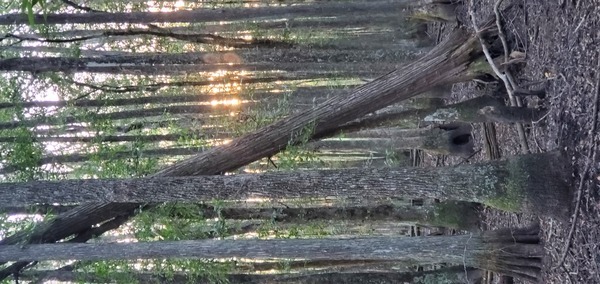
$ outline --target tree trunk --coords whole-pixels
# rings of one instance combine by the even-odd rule
[[[357,120],[346,124],[339,128],[340,132],[352,132],[366,128],[379,127],[389,127],[399,125],[404,125],[407,121],[417,123],[421,121],[432,122],[448,122],[481,123],[491,122],[502,123],[528,123],[539,120],[544,114],[545,110],[523,107],[507,107],[502,100],[488,96],[481,96],[472,99],[457,103],[444,106],[437,106],[405,110],[404,109],[387,111],[383,111]]]
[[[175,147],[173,148],[167,148],[149,149],[125,151],[115,151],[113,152],[109,151],[102,153],[82,153],[47,156],[38,160],[36,165],[41,166],[51,164],[61,164],[85,162],[93,159],[98,160],[109,160],[131,158],[139,157],[143,158],[147,157],[188,156],[196,154],[202,150],[200,148],[192,147]],[[0,174],[9,174],[21,170],[18,166],[10,165],[6,165],[0,169]]]
[[[0,208],[0,212],[8,215],[25,214],[36,214],[40,215],[53,214],[60,214],[68,211],[74,209],[77,205],[54,205],[42,204],[38,204],[33,206],[13,206]]]
[[[145,104],[163,104],[190,103],[211,104],[217,97],[213,95],[201,94],[188,95],[171,95],[116,99],[98,99],[88,100],[84,99],[64,101],[28,101],[16,103],[0,103],[0,109],[15,107],[22,107],[26,108],[39,107],[65,107],[69,106],[78,107],[98,107],[127,106]],[[289,105],[302,105],[312,107],[327,100],[329,98],[333,96],[347,93],[348,89],[343,88],[339,89],[333,89],[330,87],[302,87],[297,89],[284,92],[290,95],[286,97],[280,93],[264,91],[259,91],[248,94],[242,94],[237,96],[241,101],[248,100],[251,104],[258,100],[262,103],[269,104],[277,100],[285,99],[289,100]]]
[[[327,74],[334,73],[350,74],[358,76],[370,76],[374,74],[378,76],[396,68],[402,63],[326,63],[315,63],[311,62],[305,63],[279,63],[275,62],[251,63],[244,64],[240,63],[203,63],[198,60],[185,61],[181,58],[165,59],[160,62],[151,57],[143,60],[138,56],[131,56],[131,58],[119,58],[122,60],[99,58],[37,57],[19,58],[11,58],[0,60],[0,71],[52,72],[76,72],[145,75],[167,75],[188,74],[202,72],[235,71],[267,71],[278,70],[290,72],[303,72],[303,74]]]
[[[172,202],[177,201],[242,200],[250,198],[271,198],[275,199],[336,197],[341,198],[360,198],[366,196],[444,199],[483,203],[493,207],[514,212],[524,211],[563,219],[568,216],[569,184],[570,171],[569,164],[559,152],[512,157],[505,161],[494,161],[456,167],[380,169],[356,169],[305,171],[287,173],[251,174],[211,176],[139,179],[41,181],[25,183],[0,183],[0,206],[43,204],[63,204],[89,202]]]
[[[469,156],[473,154],[473,139],[471,135],[471,126],[467,124],[454,124],[452,125],[446,125],[416,129],[383,128],[363,130],[358,132],[344,133],[342,138],[334,138],[313,142],[308,145],[309,149],[342,149],[346,150],[351,149],[364,149],[380,151],[406,149],[418,149],[427,150],[439,154]]]
[[[267,284],[287,283],[292,284],[344,283],[349,284],[382,284],[415,283],[421,279],[438,279],[445,282],[437,282],[435,283],[454,284],[465,284],[471,274],[477,274],[477,270],[456,266],[437,270],[410,272],[328,272],[324,273],[312,272],[307,272],[295,274],[229,274],[222,277],[230,283]],[[202,277],[196,277],[188,274],[176,273],[168,276],[158,275],[154,273],[132,273],[122,272],[110,273],[103,277],[91,273],[56,270],[57,271],[31,271],[20,276],[21,280],[36,280],[68,282],[103,283],[112,283],[116,280],[129,281],[138,281],[138,283],[173,283],[177,284],[200,283],[212,283],[213,279]]]
[[[422,58],[356,89],[342,98],[336,97],[310,110],[294,115],[237,139],[228,144],[210,149],[156,173],[153,177],[204,175],[218,174],[235,169],[264,157],[271,156],[289,145],[300,144],[302,140],[296,138],[303,133],[309,137],[325,137],[335,134],[337,127],[381,108],[409,98],[436,86],[451,83],[462,77],[462,73],[468,70],[470,63],[480,55],[480,45],[477,38],[473,37],[464,29],[457,29],[450,34],[448,38]],[[125,222],[130,217],[136,214],[139,204],[92,203],[83,205],[52,220],[38,224],[32,231],[20,232],[3,239],[0,244],[33,243],[54,242],[70,236],[75,235],[70,241],[86,241],[96,234],[100,234]],[[17,270],[27,266],[28,262],[18,262],[0,272],[0,280]],[[103,225],[97,228],[91,226],[112,219],[107,226]]]
[[[32,140],[36,142],[70,143],[90,143],[113,142],[136,142],[153,143],[167,141],[173,142],[174,141],[180,141],[187,138],[202,139],[226,139],[232,137],[233,133],[222,132],[216,133],[204,132],[197,132],[199,133],[179,134],[149,135],[114,135],[89,137],[63,136],[45,137],[37,136],[32,138],[28,137],[0,137],[0,143],[30,143]],[[191,152],[195,154],[197,152]]]
[[[342,15],[338,15],[334,17],[289,18],[271,21],[256,21],[252,22],[252,27],[266,33],[273,31],[280,34],[284,29],[291,29],[295,32],[312,31],[319,29],[344,29],[350,26],[355,27],[388,27],[393,26],[394,28],[404,30],[408,38],[415,33],[415,24],[406,19],[407,13],[397,14],[399,13],[393,10],[380,13],[374,13],[353,15],[349,17]],[[237,31],[248,29],[248,24],[245,22],[215,22],[203,24],[201,28],[186,26],[170,27],[169,31],[183,34],[193,32],[208,34],[215,34],[226,35],[235,34],[239,35]],[[79,37],[95,37],[107,34],[114,34],[137,29],[97,29],[93,30],[85,29],[74,29],[62,31],[46,33],[42,36],[38,34],[18,34],[23,38],[35,38],[48,37],[51,39],[69,39]],[[6,48],[12,51],[22,50],[27,51],[35,51],[65,53],[54,48],[47,49],[46,47],[18,47],[7,46]],[[115,55],[128,53],[125,51],[102,51],[82,50],[82,56],[104,54]],[[228,31],[236,31],[232,33],[228,33]]]
[[[124,93],[140,91],[156,91],[162,88],[171,87],[187,87],[206,86],[218,84],[229,84],[235,82],[231,80],[227,80],[222,82],[209,80],[199,81],[185,81],[161,82],[149,84],[131,85],[126,86],[96,85],[78,82],[71,82],[67,79],[66,83],[72,83],[80,87],[84,87],[91,90],[118,93]],[[313,74],[295,74],[294,76],[288,75],[282,75],[278,74],[270,77],[245,77],[235,81],[241,85],[247,84],[264,83],[274,83],[283,81],[291,84],[295,81],[318,79],[322,78],[322,76]]]
[[[188,95],[176,95],[154,96],[119,99],[105,99],[83,100],[61,101],[30,101],[18,103],[0,103],[0,109],[5,108],[16,107],[16,106],[28,108],[35,107],[64,107],[68,106],[79,107],[101,107],[124,106],[128,106],[144,104],[158,104],[162,105],[180,103],[194,103],[210,105],[212,101],[220,97],[212,95],[200,94],[193,94]],[[253,96],[253,100],[259,100],[277,97],[277,95],[268,93],[255,93]]]
[[[269,259],[340,260],[380,260],[413,261],[420,264],[433,263],[450,263],[489,270],[531,280],[535,280],[540,275],[541,259],[544,255],[543,247],[539,243],[538,228],[525,229],[516,229],[485,232],[479,235],[468,235],[421,237],[373,237],[342,239],[283,239],[261,240],[208,240],[171,242],[167,241],[127,243],[104,243],[74,244],[70,243],[18,245],[0,246],[0,261],[83,260],[148,259],[161,258],[194,258],[213,259],[236,258]]]
[[[210,105],[176,105],[172,106],[158,107],[153,108],[143,109],[128,110],[104,113],[100,114],[90,111],[83,116],[47,117],[29,120],[0,123],[0,130],[13,129],[21,127],[33,127],[41,125],[55,125],[77,123],[84,121],[103,120],[114,120],[136,118],[145,118],[167,114],[192,114],[196,115],[209,114],[215,114],[220,111],[229,113],[231,111],[236,110],[242,107],[241,105],[218,105],[214,106]],[[244,102],[243,106],[253,105],[253,102]]]
[[[190,210],[200,210],[202,217],[207,219],[216,218],[250,220],[258,219],[271,220],[278,222],[299,223],[318,220],[327,221],[381,221],[412,222],[421,225],[436,226],[467,230],[477,230],[479,223],[479,206],[473,203],[449,201],[445,201],[437,203],[415,206],[408,204],[389,204],[369,206],[319,207],[295,207],[253,208],[231,207],[219,208],[203,205],[191,206]],[[171,215],[172,219],[181,217],[176,215]]]
[[[184,22],[193,23],[229,21],[240,21],[265,17],[278,18],[313,17],[319,16],[323,17],[334,16],[378,13],[395,11],[400,14],[413,1],[384,1],[364,2],[351,2],[320,3],[316,5],[302,5],[254,8],[234,8],[184,10],[166,13],[138,12],[107,13],[101,12],[34,15],[35,23],[51,24],[104,23],[180,23]],[[29,20],[26,14],[19,13],[0,16],[0,25],[28,24]]]
[[[254,49],[230,51],[210,52],[164,53],[151,52],[143,53],[135,53],[123,51],[104,51],[82,50],[82,57],[78,58],[54,57],[41,57],[13,58],[9,61],[1,62],[14,62],[13,66],[21,66],[34,60],[38,63],[42,62],[72,62],[68,65],[87,64],[93,63],[98,64],[187,64],[191,62],[197,64],[231,64],[268,62],[291,63],[339,63],[358,62],[362,63],[385,62],[405,62],[413,59],[417,55],[425,53],[431,48],[419,48],[410,50],[395,51],[364,49],[319,49],[297,48],[295,49]],[[71,50],[64,48],[59,48],[36,46],[27,46],[25,47],[14,47],[15,52],[26,52],[68,54]]]
[[[289,145],[299,143],[298,136],[303,135],[320,137],[333,134],[338,126],[389,105],[409,98],[438,85],[451,83],[465,71],[469,68],[469,64],[478,54],[479,44],[476,39],[470,38],[464,30],[458,29],[448,39],[433,50],[426,56],[415,62],[381,77],[354,90],[348,95],[342,98],[334,97],[312,109],[287,118],[254,132],[237,139],[226,145],[214,148],[195,157],[181,162],[157,173],[158,176],[216,174],[239,167],[263,157],[270,156]]]
[[[544,110],[524,107],[509,107],[505,105],[502,99],[495,98],[488,96],[481,96],[469,100],[446,106],[435,109],[432,109],[422,112],[427,113],[423,118],[424,121],[435,122],[440,122],[459,121],[473,123],[493,122],[502,123],[529,123],[539,119],[544,115]]]

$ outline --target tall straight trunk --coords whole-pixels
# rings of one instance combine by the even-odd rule
[[[115,93],[124,93],[140,91],[156,91],[162,88],[171,87],[191,87],[215,85],[232,83],[231,79],[225,82],[207,80],[199,81],[193,81],[158,82],[157,83],[133,85],[117,85],[96,85],[78,82],[74,82],[75,86],[83,87],[94,90]],[[285,82],[291,84],[295,82],[301,82],[307,80],[321,79],[323,75],[313,74],[294,74],[293,76],[288,74],[283,75],[279,74],[274,74],[276,75],[265,77],[244,77],[234,82],[242,85],[249,84],[272,83]],[[67,83],[71,83],[68,80]]]
[[[107,152],[105,153],[84,153],[68,154],[47,156],[37,161],[37,166],[41,166],[51,164],[62,164],[86,162],[93,159],[96,160],[109,160],[130,158],[134,158],[137,156],[144,158],[151,157],[186,156],[197,154],[201,149],[194,147],[176,147],[172,148],[160,148],[139,150]],[[11,174],[21,169],[16,166],[6,165],[0,169],[0,174]]]
[[[32,139],[36,142],[70,143],[115,142],[141,142],[148,143],[168,141],[172,142],[175,141],[179,141],[186,138],[205,139],[224,139],[232,137],[235,133],[217,132],[213,133],[207,132],[198,132],[194,133],[192,132],[186,135],[178,134],[148,135],[126,135],[118,136],[120,135],[97,136],[93,137],[89,136],[85,137],[65,136],[45,137],[36,137],[32,138],[28,137],[0,137],[0,143],[29,143]]]
[[[359,75],[381,74],[396,68],[399,63],[337,63],[295,62],[289,63],[269,62],[249,63],[245,64],[237,63],[204,63],[197,60],[183,60],[179,58],[156,63],[152,57],[142,60],[134,55],[132,60],[111,60],[108,64],[106,58],[36,57],[0,59],[0,71],[54,72],[76,72],[122,74],[155,75],[187,74],[201,72],[236,71],[244,70],[249,71],[265,71],[278,70],[290,72],[299,72],[319,74],[336,73],[345,73]]]
[[[137,118],[147,118],[155,116],[161,116],[167,114],[175,115],[176,114],[190,114],[199,115],[216,114],[220,111],[222,113],[228,113],[239,108],[254,104],[254,102],[244,102],[243,106],[237,105],[231,106],[219,105],[215,106],[209,105],[176,105],[143,109],[128,110],[104,113],[97,114],[90,111],[85,115],[81,116],[51,117],[40,118],[29,120],[0,123],[0,130],[13,129],[21,127],[33,127],[43,125],[59,125],[64,124],[79,123],[83,121],[106,120],[115,120]]]
[[[283,29],[292,29],[293,31],[304,30],[329,29],[340,29],[338,30],[348,29],[348,27],[366,27],[370,28],[377,27],[387,27],[392,26],[398,28],[410,30],[413,25],[408,24],[409,11],[405,11],[400,14],[394,10],[379,13],[357,14],[352,16],[338,15],[327,17],[295,18],[282,19],[271,21],[255,21],[252,23],[258,30],[265,31]],[[203,31],[208,32],[219,32],[224,30],[231,31],[237,31],[241,29],[245,23],[235,22],[230,22],[219,25],[208,23],[203,27]]]
[[[115,126],[106,132],[110,133],[123,134],[132,132],[138,130],[150,129],[155,130],[159,128],[170,128],[174,126],[176,128],[189,130],[189,133],[196,133],[200,137],[204,136],[208,137],[217,136],[222,133],[226,133],[221,128],[216,125],[206,125],[214,122],[213,119],[222,119],[218,116],[210,118],[201,118],[194,116],[179,116],[181,117],[168,118],[161,120],[159,116],[155,119],[133,122]],[[36,128],[31,130],[36,136],[49,137],[64,135],[78,135],[76,134],[87,135],[97,131],[93,126],[85,125],[69,124],[71,125],[65,125],[43,129]],[[146,133],[139,133],[140,136]]]
[[[284,29],[291,29],[296,32],[303,32],[303,30],[328,29],[346,29],[349,27],[387,27],[391,26],[405,30],[408,35],[412,32],[419,23],[412,23],[407,19],[408,13],[399,14],[394,10],[378,13],[360,14],[350,17],[343,15],[339,15],[328,17],[294,18],[283,19],[268,21],[254,20],[250,22],[253,28],[267,33],[271,31],[280,32]],[[239,31],[248,29],[249,22],[218,22],[214,23],[206,23],[202,27],[191,30],[191,27],[185,26],[168,28],[170,32],[183,34],[193,32],[197,32],[207,34],[214,34],[227,35],[234,34],[239,35]],[[51,39],[70,39],[80,37],[95,37],[105,34],[113,34],[124,31],[115,29],[97,29],[93,30],[85,29],[74,29],[62,31],[45,33],[42,37],[40,34],[19,34],[20,37],[27,38],[40,38],[47,37]],[[50,49],[34,47],[12,47],[8,46],[7,49],[12,50],[58,52],[58,50],[53,48]],[[105,53],[105,51],[92,51],[84,50],[81,55],[87,56],[88,55]],[[119,51],[111,51],[107,54],[124,54]],[[230,33],[227,31],[235,31]]]
[[[478,276],[477,270],[456,266],[437,270],[402,272],[329,272],[322,273],[318,272],[264,274],[229,274],[222,277],[230,283],[244,283],[267,284],[287,283],[292,284],[336,283],[355,284],[385,284],[412,283],[426,277],[430,279],[440,279],[440,283],[451,284],[464,284],[472,273]],[[114,283],[115,280],[122,279],[130,281],[138,281],[138,283],[166,283],[177,284],[200,283],[212,283],[213,279],[202,277],[197,277],[182,273],[175,273],[167,277],[153,273],[135,273],[119,272],[109,273],[105,276],[101,276],[91,273],[57,270],[53,271],[31,271],[20,276],[21,280],[38,280],[68,282],[105,283]]]
[[[203,94],[191,94],[187,95],[174,95],[154,96],[118,99],[103,99],[85,100],[85,99],[69,101],[31,101],[19,103],[0,103],[0,109],[5,108],[16,107],[16,106],[29,108],[32,107],[63,107],[67,106],[80,107],[99,107],[122,106],[127,106],[143,104],[163,104],[161,105],[180,103],[196,103],[210,105],[213,100],[222,99],[222,97],[213,95]],[[277,97],[277,95],[263,92],[253,94],[252,99],[255,100],[259,100]]]
[[[420,168],[349,169],[271,173],[189,177],[152,178],[148,179],[41,181],[25,183],[0,183],[0,206],[44,204],[65,204],[103,201],[108,202],[149,202],[153,203],[181,201],[194,202],[214,200],[244,200],[250,198],[285,199],[296,198],[359,198],[367,196],[456,200],[483,203],[497,208],[515,212],[525,211],[563,219],[568,215],[569,183],[570,173],[568,163],[559,152],[519,156],[503,161],[494,161],[456,167]]]
[[[77,206],[75,205],[54,205],[42,204],[38,204],[33,206],[13,206],[0,208],[0,212],[8,215],[25,214],[36,214],[40,215],[53,214],[60,214],[71,210]]]
[[[143,104],[162,104],[189,103],[193,102],[203,104],[210,104],[214,100],[220,98],[219,96],[204,94],[187,94],[185,95],[172,95],[152,96],[116,99],[83,99],[67,101],[28,101],[20,103],[0,103],[0,109],[14,107],[63,107],[67,106],[82,107],[98,107],[121,106],[127,106]],[[331,96],[342,94],[346,94],[348,90],[344,89],[333,89],[330,87],[301,87],[294,90],[284,92],[289,94],[289,99],[291,104],[305,104],[324,101]],[[280,99],[284,96],[280,93],[265,91],[257,91],[248,94],[236,95],[242,100],[259,101],[273,99]]]
[[[438,226],[468,230],[477,230],[479,218],[477,208],[473,203],[445,201],[438,203],[414,206],[408,204],[392,205],[391,204],[370,206],[324,207],[309,207],[297,208],[291,207],[269,208],[249,208],[229,207],[217,209],[211,206],[202,209],[202,216],[206,218],[214,218],[221,217],[227,219],[264,219],[279,222],[295,223],[318,220],[329,221],[338,220],[353,221],[381,221],[412,222],[422,225]]]
[[[35,23],[54,24],[71,24],[84,23],[88,24],[99,23],[180,23],[185,22],[194,23],[228,21],[238,21],[261,18],[286,18],[347,15],[366,14],[396,11],[400,14],[412,1],[372,1],[366,2],[356,1],[354,2],[344,2],[322,3],[315,5],[308,4],[289,6],[250,8],[197,9],[193,10],[184,10],[166,13],[140,12],[104,13],[103,12],[85,13],[47,14],[34,16]],[[0,15],[0,25],[28,24],[28,18],[25,13]]]
[[[307,145],[310,149],[323,150],[332,150],[339,149],[343,150],[360,149],[379,151],[406,149],[418,149],[427,150],[435,153],[447,155],[457,155],[468,156],[473,153],[473,140],[471,134],[472,127],[467,124],[459,124],[455,125],[443,125],[418,129],[381,128],[362,130],[357,132],[343,133],[344,138],[334,138],[313,142]]]
[[[289,63],[316,63],[320,62],[335,63],[360,62],[364,63],[375,62],[405,62],[414,59],[417,55],[425,53],[431,48],[420,48],[398,51],[363,49],[321,49],[297,48],[295,49],[257,49],[211,52],[163,53],[152,52],[144,53],[136,53],[121,51],[104,51],[82,50],[84,57],[75,58],[63,57],[29,57],[17,59],[13,58],[2,62],[18,68],[27,68],[22,65],[35,62],[44,66],[42,70],[49,68],[50,63],[64,63],[70,66],[98,64],[188,64],[192,62],[196,64],[210,64],[225,63],[229,64],[270,62]],[[29,51],[39,53],[51,53],[68,54],[70,49],[35,46],[26,46],[15,50],[22,52]]]
[[[232,258],[271,259],[276,258],[314,260],[381,260],[412,261],[419,264],[438,263],[451,263],[505,273],[530,280],[538,277],[540,273],[541,259],[544,255],[543,246],[539,245],[538,228],[522,229],[517,229],[485,232],[479,235],[466,235],[423,237],[373,237],[342,239],[283,239],[261,240],[205,240],[169,242],[165,241],[126,243],[100,243],[78,244],[65,243],[49,244],[14,245],[0,246],[0,261],[69,260],[105,260],[128,259],[181,258],[225,259]]]
[[[414,62],[351,91],[349,95],[342,97],[335,97],[314,108],[279,121],[235,140],[228,144],[213,148],[157,172],[153,177],[204,175],[218,174],[235,169],[264,157],[271,156],[288,146],[303,142],[297,136],[303,133],[310,137],[324,137],[334,134],[339,126],[389,105],[407,99],[436,86],[452,83],[464,77],[463,73],[468,70],[471,62],[480,56],[480,46],[477,39],[469,34],[465,29],[460,28],[453,31],[446,40],[441,43],[424,57]],[[75,235],[69,242],[85,242],[90,238],[122,224],[135,214],[141,205],[137,203],[121,204],[104,202],[85,204],[52,220],[37,225],[32,232],[20,232],[0,240],[0,244],[33,243],[54,242],[70,236]],[[29,262],[17,262],[0,272],[1,280],[29,264]],[[97,228],[91,226],[112,219]]]

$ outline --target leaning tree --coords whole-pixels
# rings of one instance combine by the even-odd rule
[[[436,86],[466,80],[478,75],[471,64],[481,56],[481,48],[478,38],[472,35],[464,28],[457,28],[442,42],[426,55],[412,63],[387,74],[353,90],[346,96],[336,96],[312,109],[291,116],[236,139],[228,144],[212,148],[161,170],[151,177],[168,177],[221,174],[265,157],[271,156],[290,145],[301,143],[304,137],[325,137],[336,133],[339,126],[389,105],[414,96]],[[118,227],[137,213],[140,207],[149,208],[153,206],[136,203],[121,203],[103,202],[84,204],[51,220],[39,224],[29,232],[19,232],[0,241],[1,245],[56,242],[68,238],[70,242],[84,242],[111,229]],[[17,262],[0,272],[0,278],[19,271],[30,263],[26,260]],[[494,29],[487,29],[484,36],[488,39],[494,39]],[[15,18],[10,18],[11,24]]]

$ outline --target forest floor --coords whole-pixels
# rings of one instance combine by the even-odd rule
[[[560,150],[565,152],[573,166],[573,201],[564,206],[571,206],[571,221],[561,222],[543,216],[537,217],[524,214],[513,214],[487,209],[485,213],[485,229],[526,226],[539,221],[541,228],[541,236],[547,254],[544,259],[544,266],[540,283],[600,283],[600,163],[597,156],[600,137],[598,126],[598,98],[600,91],[600,2],[596,0],[519,0],[511,2],[514,6],[510,15],[503,14],[504,30],[514,50],[526,52],[526,64],[513,73],[521,85],[533,89],[546,87],[547,96],[544,100],[529,99],[528,103],[540,104],[550,111],[541,121],[526,127],[530,148],[533,153]],[[515,126],[507,125],[497,125],[497,138],[503,157],[522,154]],[[496,0],[476,1],[475,11],[480,20],[494,15],[493,7]],[[454,99],[461,99],[474,96],[477,92],[473,83],[454,86]],[[459,20],[467,26],[472,27],[464,6],[459,13]],[[478,149],[482,149],[483,132],[479,126],[475,133]],[[480,153],[474,160],[487,159],[484,153]]]

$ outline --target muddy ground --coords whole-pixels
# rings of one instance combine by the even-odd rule
[[[507,213],[486,209],[484,226],[488,229],[523,226],[539,221],[541,225],[541,234],[547,254],[540,283],[600,283],[600,163],[597,155],[600,138],[598,127],[598,97],[600,90],[600,59],[599,55],[600,33],[600,0],[594,0],[519,0],[510,2],[506,0],[502,7],[510,3],[514,5],[511,13],[503,14],[503,22],[512,50],[526,52],[526,64],[513,71],[520,85],[530,89],[546,87],[547,96],[544,100],[528,99],[528,104],[539,105],[548,109],[548,114],[541,120],[526,127],[531,151],[535,153],[559,149],[565,152],[573,166],[573,202],[565,201],[572,210],[571,221],[561,223],[550,218]],[[496,125],[498,142],[504,157],[523,153],[520,146],[515,125]],[[477,89],[474,83],[455,85],[453,98],[458,101],[481,93],[481,85]],[[480,21],[493,15],[494,0],[475,1],[475,11]],[[466,7],[460,7],[459,20],[467,26],[472,27],[466,12]],[[479,149],[483,149],[481,125],[476,128],[475,135]],[[487,159],[485,151],[481,151],[473,160]]]

